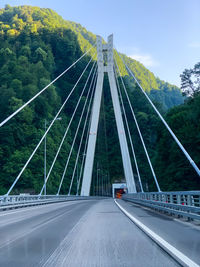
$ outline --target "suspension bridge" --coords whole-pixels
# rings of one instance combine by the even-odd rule
[[[65,74],[85,57],[90,58],[84,69],[51,122],[45,124],[45,132],[27,159],[24,165],[13,181],[5,195],[0,196],[1,203],[0,208],[0,228],[1,232],[0,245],[0,266],[127,266],[200,266],[200,231],[199,227],[200,213],[200,191],[163,192],[156,175],[138,122],[128,93],[126,84],[119,68],[116,57],[120,57],[127,72],[135,81],[138,87],[144,95],[181,150],[196,172],[200,177],[200,170],[176,136],[138,81],[120,53],[113,49],[113,35],[109,35],[107,43],[103,42],[101,37],[97,36],[96,44],[87,51],[50,83],[19,108],[1,122],[0,128],[7,124],[25,108],[45,91],[59,79],[64,79]],[[101,170],[97,167],[96,181],[93,182],[94,162],[105,72],[108,77],[122,160],[126,191],[120,199],[115,199],[115,189],[111,195],[112,183],[108,173],[99,176]],[[44,160],[44,183],[37,195],[22,194],[14,196],[13,191],[24,172],[41,145],[46,143],[46,137],[56,121],[60,119],[60,115],[65,106],[73,97],[73,93],[84,76],[86,70],[89,73],[69,121],[47,173],[46,168],[46,153]],[[143,182],[132,139],[130,128],[123,97],[125,97],[129,107],[148,162],[157,191],[153,192],[146,192],[143,187]],[[69,133],[84,95],[85,101],[81,111],[68,155],[60,179],[59,185],[54,195],[48,195],[45,190],[62,147]],[[78,144],[73,171],[67,194],[61,194],[62,187],[66,180],[70,159],[75,150],[75,144]],[[89,57],[90,53],[96,45],[96,52]],[[78,163],[81,157],[80,171],[78,169]],[[136,175],[133,171],[133,163],[136,170]],[[75,185],[76,193],[71,192]]]

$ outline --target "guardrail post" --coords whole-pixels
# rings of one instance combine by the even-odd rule
[[[192,206],[191,195],[187,195],[187,204],[188,206]]]
[[[180,206],[181,202],[181,195],[177,194],[179,195],[176,195],[177,204],[179,204]]]

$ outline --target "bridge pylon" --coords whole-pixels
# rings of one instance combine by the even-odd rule
[[[103,87],[104,73],[108,73],[109,85],[110,85],[111,95],[114,111],[115,118],[116,122],[120,147],[122,158],[124,173],[127,185],[128,193],[135,193],[136,189],[128,147],[127,142],[122,116],[116,82],[114,72],[113,47],[113,35],[109,35],[107,44],[103,44],[101,36],[97,36],[97,54],[98,74],[93,103],[90,129],[85,163],[83,177],[81,192],[81,196],[89,196],[92,178],[92,173],[94,161],[95,150],[97,135],[99,119],[100,109]],[[108,60],[105,63],[105,57]]]

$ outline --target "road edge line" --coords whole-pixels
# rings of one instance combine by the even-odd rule
[[[200,265],[199,265],[186,256],[181,252],[158,235],[141,222],[137,219],[131,214],[127,211],[114,199],[115,203],[124,214],[132,221],[144,232],[155,242],[161,247],[177,261],[182,265],[184,266],[195,267],[199,267]]]

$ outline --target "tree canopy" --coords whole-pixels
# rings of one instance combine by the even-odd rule
[[[195,64],[194,68],[190,69],[185,69],[181,75],[180,74],[181,80],[181,90],[182,90],[184,95],[187,96],[192,97],[199,93],[200,91],[200,62],[196,63],[198,64]]]

